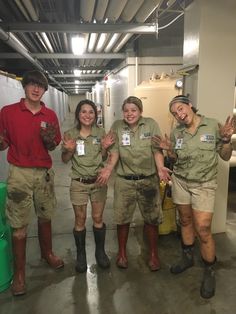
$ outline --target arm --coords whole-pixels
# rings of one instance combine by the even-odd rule
[[[108,156],[107,151],[108,148],[115,143],[115,136],[113,132],[111,131],[106,134],[106,135],[102,137],[101,142],[102,150],[102,154],[103,160],[106,160],[107,156]]]
[[[108,181],[114,168],[116,165],[119,159],[119,153],[117,152],[110,152],[109,156],[108,161],[105,167],[100,170],[97,180],[97,184],[98,183],[102,185],[107,184]]]
[[[5,139],[3,135],[0,135],[0,151],[2,151],[9,147],[9,145]]]
[[[231,158],[232,150],[231,137],[235,131],[235,117],[232,117],[228,116],[226,120],[224,125],[219,125],[219,133],[221,138],[220,143],[219,154],[222,159],[226,161],[227,161]]]
[[[170,181],[171,179],[170,173],[172,172],[172,171],[164,166],[164,157],[162,152],[161,151],[157,151],[154,153],[154,157],[158,173],[160,180],[166,182],[166,183]]]
[[[175,163],[177,159],[177,154],[174,152],[170,138],[165,134],[165,137],[163,138],[160,136],[156,135],[152,137],[152,141],[157,147],[161,149],[166,150],[167,155],[171,162],[171,163]]]
[[[76,148],[76,144],[75,140],[71,139],[65,135],[64,136],[63,140],[62,149],[63,149],[61,157],[63,162],[66,163],[68,163],[72,158],[75,152]]]

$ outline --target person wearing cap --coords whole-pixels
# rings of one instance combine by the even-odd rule
[[[105,130],[97,126],[97,108],[94,102],[85,98],[79,102],[75,111],[75,116],[76,126],[68,130],[64,134],[62,149],[62,161],[65,163],[71,162],[71,174],[70,197],[73,207],[75,216],[75,220],[73,232],[77,251],[76,265],[75,268],[77,272],[82,273],[87,271],[86,242],[86,228],[87,206],[89,200],[91,201],[93,225],[93,231],[95,243],[95,257],[98,265],[104,269],[110,267],[110,261],[104,249],[106,233],[106,225],[103,221],[103,216],[107,195],[107,184],[101,185],[97,183],[97,179],[99,171],[104,165],[104,161],[107,157],[107,153],[106,149],[115,141],[110,133],[105,136]]]
[[[113,169],[116,165],[116,174],[114,188],[114,203],[115,221],[117,225],[117,231],[119,250],[116,262],[117,266],[121,268],[128,268],[128,261],[126,253],[126,246],[128,238],[129,228],[137,204],[144,220],[144,230],[149,246],[149,253],[148,264],[151,271],[157,271],[160,267],[160,263],[157,250],[158,224],[160,220],[161,206],[159,190],[159,179],[163,180],[167,182],[170,178],[169,169],[164,167],[164,160],[162,150],[153,146],[151,140],[153,135],[161,135],[159,127],[156,121],[151,118],[142,117],[143,107],[142,102],[138,97],[131,96],[124,100],[122,107],[123,115],[123,119],[115,121],[110,130],[115,134],[116,141],[109,151],[110,155],[106,167],[101,170],[98,182],[105,183],[110,176]]]
[[[40,71],[34,70],[25,73],[22,80],[22,84],[26,96],[16,103],[4,106],[1,110],[0,117],[0,150],[8,149],[7,158],[9,165],[9,172],[7,182],[7,193],[8,199],[7,203],[6,214],[13,231],[14,276],[12,286],[12,293],[16,296],[22,295],[26,293],[25,275],[26,251],[27,227],[30,222],[31,210],[33,205],[38,219],[38,235],[41,252],[41,257],[54,269],[58,269],[64,266],[63,261],[52,252],[52,240],[51,219],[56,203],[54,188],[54,173],[52,167],[52,160],[50,156],[49,151],[53,150],[61,142],[61,137],[58,119],[54,111],[46,107],[41,99],[48,88],[48,81],[44,74]]]
[[[204,272],[200,291],[202,298],[211,298],[215,293],[215,274],[214,267],[216,263],[215,243],[211,231],[211,226],[214,208],[215,195],[217,186],[217,173],[218,155],[225,161],[229,160],[232,152],[231,141],[231,137],[235,130],[235,122],[233,118],[228,117],[224,125],[221,125],[214,119],[206,117],[197,113],[197,109],[193,106],[189,98],[184,95],[180,95],[173,98],[168,106],[170,111],[179,124],[171,131],[170,139],[166,134],[164,138],[154,136],[153,140],[159,147],[166,150],[169,157],[174,163],[172,178],[172,193],[173,201],[177,206],[179,214],[181,226],[182,254],[182,258],[175,264],[171,266],[170,270],[173,274],[177,274],[181,273],[194,265],[194,248],[195,236],[197,236],[200,242],[200,251],[204,266]]]

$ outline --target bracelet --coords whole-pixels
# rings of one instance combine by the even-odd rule
[[[229,144],[231,141],[231,139],[226,140],[222,139],[221,138],[221,142],[224,144]]]

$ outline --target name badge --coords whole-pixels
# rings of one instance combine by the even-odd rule
[[[181,149],[183,144],[183,138],[178,138],[176,142],[175,149]]]
[[[122,133],[122,146],[130,146],[130,133],[127,131],[123,132]]]
[[[92,141],[93,144],[95,145],[99,145],[101,143],[101,139],[96,137],[94,137]]]
[[[80,156],[85,155],[85,148],[84,141],[82,140],[77,140],[76,143],[76,150],[78,155]]]
[[[200,136],[200,141],[203,142],[210,143],[214,143],[215,139],[215,136],[210,134],[204,134]]]

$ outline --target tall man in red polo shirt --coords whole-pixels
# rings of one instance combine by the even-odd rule
[[[7,183],[8,187],[8,202],[6,212],[9,222],[13,229],[13,243],[14,265],[15,269],[12,290],[13,295],[22,295],[26,293],[25,278],[26,245],[27,231],[27,226],[30,221],[30,213],[32,208],[34,208],[38,218],[38,234],[41,251],[41,255],[52,268],[57,269],[64,266],[63,261],[52,252],[51,218],[56,204],[56,200],[54,190],[54,173],[52,168],[52,160],[48,151],[53,150],[61,142],[61,137],[58,120],[54,111],[46,107],[41,98],[48,88],[48,82],[44,74],[39,71],[30,71],[25,74],[22,81],[22,85],[25,91],[25,98],[23,98],[17,103],[9,105],[3,107],[0,113],[0,151],[8,148],[7,159],[9,163],[9,171]]]

